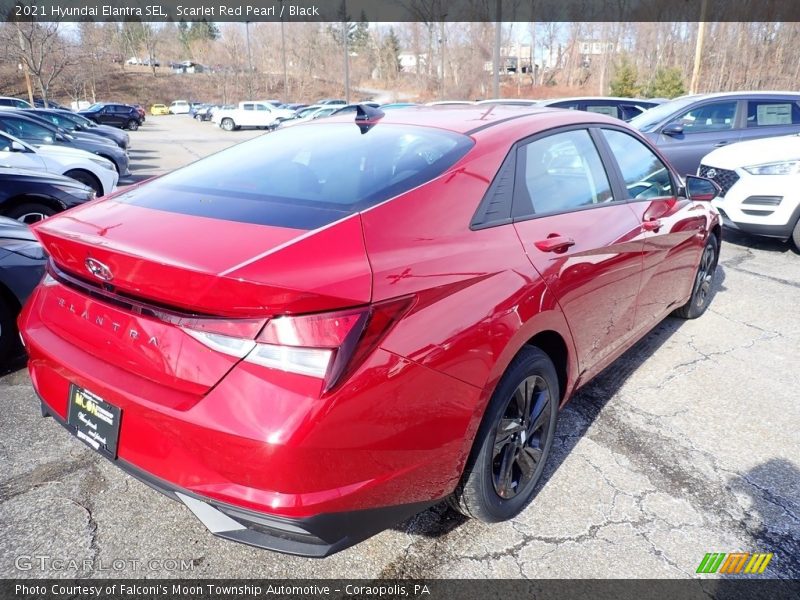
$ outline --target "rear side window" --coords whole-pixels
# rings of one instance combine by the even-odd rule
[[[585,110],[592,113],[601,114],[616,118],[620,118],[618,107],[616,105],[608,104],[597,104],[587,103]]]
[[[572,130],[538,139],[520,148],[522,156],[518,156],[518,167],[522,165],[522,180],[517,184],[522,193],[520,207],[515,209],[516,215],[560,213],[613,201],[609,180],[598,152],[587,130]]]
[[[760,100],[756,101],[748,101],[747,127],[762,127],[786,125],[796,125],[800,124],[800,106],[795,102],[789,100],[783,101],[774,101]]]
[[[118,201],[174,212],[221,219],[304,229],[314,229],[403,193],[437,177],[462,157],[474,145],[470,137],[434,128],[381,124],[363,130],[354,122],[305,125],[278,130],[203,159],[158,179],[138,190],[117,197]]]

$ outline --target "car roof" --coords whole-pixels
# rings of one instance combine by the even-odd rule
[[[557,102],[572,101],[590,101],[594,100],[605,101],[616,101],[634,103],[648,103],[659,104],[664,102],[666,100],[660,99],[634,98],[628,97],[601,96],[580,96],[574,97],[552,98],[539,101],[544,105]]]
[[[531,133],[542,130],[563,125],[587,123],[611,124],[619,127],[623,123],[615,118],[595,113],[545,107],[533,107],[527,108],[516,106],[492,105],[455,105],[434,107],[424,106],[413,106],[401,111],[387,111],[376,123],[396,124],[444,129],[454,132],[474,136],[481,133],[481,137],[495,135],[506,135],[509,130],[518,129],[524,125],[532,125]],[[324,122],[330,123],[345,122],[354,122],[353,113],[328,117]]]
[[[796,91],[782,91],[764,90],[762,91],[741,91],[719,92],[700,94],[690,94],[677,97],[672,100],[684,100],[693,99],[700,100],[716,98],[735,97],[735,98],[758,97],[790,96],[800,98],[800,92]]]

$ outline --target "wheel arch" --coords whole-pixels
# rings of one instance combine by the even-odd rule
[[[0,214],[5,214],[9,209],[13,209],[26,203],[40,203],[52,208],[57,212],[65,211],[67,207],[60,201],[55,198],[43,195],[26,193],[12,197],[4,201],[1,209]]]
[[[531,346],[536,347],[545,352],[553,363],[557,374],[560,392],[560,401],[563,406],[569,396],[568,389],[568,380],[570,353],[566,341],[561,334],[556,331],[550,330],[546,330],[538,333],[528,340],[525,346]]]

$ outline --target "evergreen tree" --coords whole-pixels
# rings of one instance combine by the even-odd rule
[[[623,58],[616,70],[615,77],[610,83],[610,91],[612,96],[627,97],[634,97],[638,96],[640,92],[640,88],[637,82],[638,76],[637,72],[634,66],[630,64],[627,58]]]
[[[646,88],[645,95],[648,97],[673,98],[687,93],[684,84],[681,69],[673,67],[674,68],[662,68],[657,71],[654,79],[650,85]]]

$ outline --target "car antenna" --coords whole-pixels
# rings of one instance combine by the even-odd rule
[[[355,121],[358,125],[362,134],[366,133],[374,126],[374,122],[386,115],[382,110],[366,105],[358,104],[356,107],[356,112]]]

